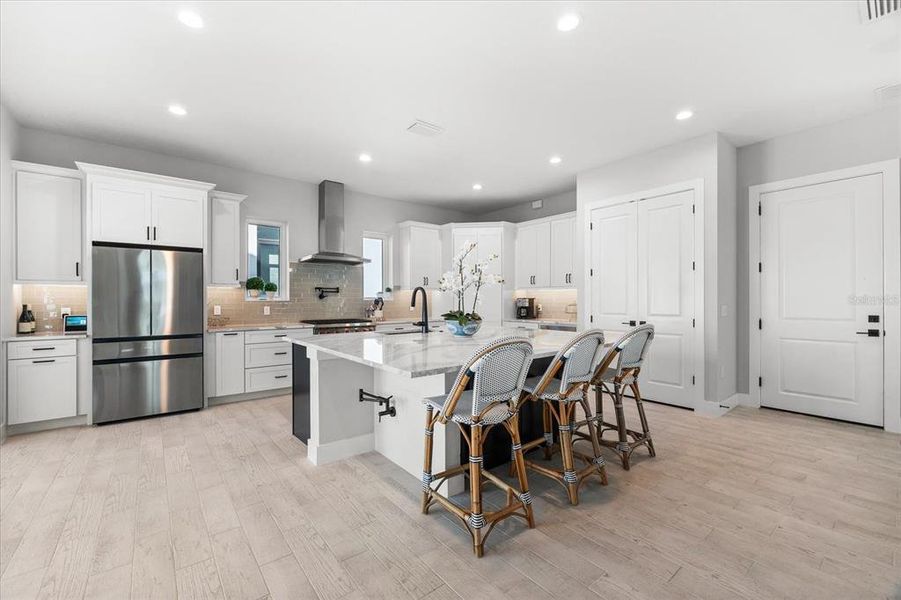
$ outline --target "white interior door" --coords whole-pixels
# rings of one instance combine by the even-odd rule
[[[686,407],[693,407],[694,278],[693,265],[694,242],[692,210],[694,191],[688,190],[637,202],[637,256],[638,318],[640,323],[647,322],[655,325],[655,337],[641,374],[641,393],[646,398]]]
[[[637,296],[638,292],[637,243],[637,203],[628,203],[593,210],[591,214],[591,263],[590,267],[591,307],[590,327],[603,329],[608,339],[615,340],[630,328],[629,321],[637,319],[638,305]]]
[[[761,255],[761,405],[771,407],[874,425],[883,425],[883,270],[882,175],[871,175],[768,193],[761,197],[760,249]],[[857,333],[873,330],[879,337]]]
[[[608,340],[614,340],[636,325],[647,322],[655,325],[655,339],[642,370],[641,393],[647,399],[680,406],[693,407],[696,387],[694,377],[694,280],[693,191],[689,190],[628,203],[595,209],[591,212],[590,261],[591,318],[589,326],[603,329]]]

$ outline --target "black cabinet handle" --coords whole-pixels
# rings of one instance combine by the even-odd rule
[[[236,280],[239,280],[239,270],[240,269],[236,268]]]
[[[273,378],[278,379],[287,378],[287,375],[278,375]]]
[[[274,337],[279,338],[285,337],[288,335],[286,334],[275,334]]]
[[[236,336],[239,334],[236,332],[232,332],[230,333],[225,333],[222,335],[227,336]]]
[[[36,347],[31,349],[34,351],[50,351],[55,350],[55,347]]]
[[[866,335],[869,337],[880,337],[880,330],[878,329],[869,329],[865,331],[860,331],[856,332],[856,334],[861,335]]]
[[[32,361],[33,364],[48,363],[54,363],[55,361],[55,359],[48,359],[44,360],[36,360]]]
[[[153,226],[153,240],[156,240],[157,238],[157,227],[155,226]]]
[[[76,260],[75,267],[76,276],[80,276],[80,263],[77,261]]]
[[[636,325],[636,321],[634,320],[629,320],[631,321],[625,321],[620,323],[623,324],[629,325],[634,327]]]
[[[641,320],[638,323],[639,325],[643,325],[647,323],[647,321]]]
[[[285,355],[288,353],[286,352],[277,352],[273,354],[277,356],[281,355]]]
[[[150,239],[150,226],[147,226],[146,231],[146,235],[148,242]]]

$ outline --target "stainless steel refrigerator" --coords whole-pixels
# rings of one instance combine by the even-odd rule
[[[163,249],[95,243],[92,252],[93,414],[95,423],[100,423],[201,408],[203,404],[203,251]]]

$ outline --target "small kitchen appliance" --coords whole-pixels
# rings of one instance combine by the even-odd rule
[[[87,315],[72,315],[66,314],[63,319],[64,325],[64,334],[74,334],[85,333],[87,330]]]
[[[516,304],[516,315],[517,319],[534,319],[538,316],[535,298],[516,298],[515,302]]]

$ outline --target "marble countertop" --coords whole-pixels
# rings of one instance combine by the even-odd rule
[[[577,326],[578,324],[576,320],[548,319],[539,318],[535,319],[505,319],[504,324],[534,323],[541,325],[541,324],[560,325],[568,325]]]
[[[394,335],[374,332],[294,338],[289,332],[287,339],[293,343],[347,360],[413,378],[445,373],[456,373],[468,357],[480,347],[499,337],[512,336],[528,338],[532,342],[535,358],[553,356],[561,347],[575,336],[576,332],[539,330],[526,330],[495,325],[485,326],[473,337],[458,337],[445,332],[413,333]]]
[[[2,342],[26,341],[35,339],[50,340],[77,339],[84,339],[89,336],[85,333],[78,333],[66,334],[56,331],[42,331],[31,334],[18,335],[11,335],[3,337]]]

